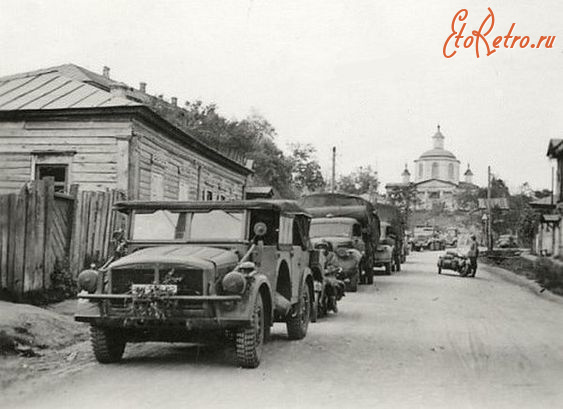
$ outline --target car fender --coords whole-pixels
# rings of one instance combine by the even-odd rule
[[[304,290],[307,285],[307,281],[310,280],[311,282],[313,292],[314,290],[314,280],[312,272],[310,268],[306,267],[301,272],[302,276],[300,282],[299,291],[299,295]],[[314,305],[314,296],[311,296],[309,300],[312,308]]]
[[[261,289],[264,285],[267,289],[267,296],[270,298],[267,300],[263,300],[263,302],[268,302],[270,306],[270,323],[273,323],[274,309],[274,294],[270,283],[267,276],[261,273],[257,273],[259,274],[254,275],[251,282],[249,290],[248,304],[252,309],[254,305],[260,292],[260,287]]]

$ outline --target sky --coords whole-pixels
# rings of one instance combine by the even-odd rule
[[[218,104],[221,115],[241,119],[257,111],[276,127],[278,145],[286,150],[290,143],[311,143],[317,150],[317,157],[326,176],[330,175],[331,147],[337,146],[337,174],[344,174],[364,165],[377,169],[382,184],[398,181],[406,163],[413,171],[413,161],[430,147],[438,123],[445,138],[445,145],[461,162],[462,171],[470,162],[476,184],[486,185],[487,165],[514,189],[526,181],[535,189],[550,188],[552,164],[545,155],[550,138],[563,138],[563,1],[540,1],[359,1],[355,0],[293,1],[230,0],[172,1],[0,0],[0,77],[70,62],[101,73],[103,65],[111,67],[111,77],[137,87],[140,81],[148,82],[148,93]],[[530,36],[530,45],[543,36],[557,36],[551,48],[500,48],[487,57],[482,41],[478,59],[474,47],[458,49],[451,59],[443,55],[444,43],[452,32],[452,21],[457,12],[466,7],[468,17],[455,25],[457,31],[466,22],[465,34],[470,36],[489,14],[488,7],[493,10],[495,22],[487,38],[491,47],[495,36],[505,36],[514,22],[513,35]],[[450,41],[448,53],[455,49]]]

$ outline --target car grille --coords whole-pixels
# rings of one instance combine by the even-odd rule
[[[141,269],[116,269],[111,271],[112,283],[112,293],[117,294],[125,294],[130,292],[132,284],[153,284],[155,281],[155,269],[139,268]]]
[[[178,268],[173,266],[165,267],[159,267],[159,284],[173,284],[177,285],[177,295],[204,295],[203,271],[199,269]],[[112,293],[117,294],[125,294],[130,292],[132,284],[156,284],[156,273],[154,268],[128,268],[126,269],[118,269],[112,270]]]
[[[204,295],[203,271],[198,269],[176,268],[160,268],[160,282],[166,284],[176,284],[178,289],[177,294],[180,295]]]

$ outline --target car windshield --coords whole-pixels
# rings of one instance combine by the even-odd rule
[[[352,226],[348,224],[338,223],[311,223],[309,235],[313,238],[326,237],[350,237],[352,230]]]
[[[134,217],[132,237],[133,240],[166,241],[181,240],[239,240],[243,238],[243,211],[226,211],[217,209],[206,212],[174,212],[166,210],[158,210],[152,213],[135,213]]]

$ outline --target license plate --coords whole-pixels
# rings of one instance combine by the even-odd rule
[[[167,284],[132,284],[131,287],[132,294],[136,296],[161,295],[173,295],[177,294],[177,285]]]

